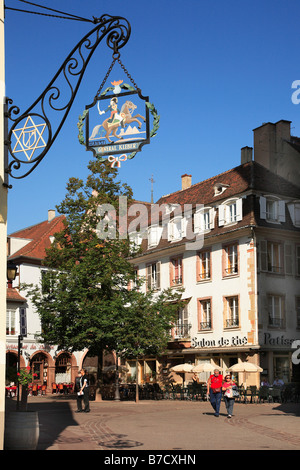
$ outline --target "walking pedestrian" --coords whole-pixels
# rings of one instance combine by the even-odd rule
[[[219,414],[222,396],[222,389],[223,377],[220,373],[218,369],[214,369],[214,374],[209,377],[207,384],[207,393],[210,400],[210,402],[212,406],[215,411],[214,416],[219,418]]]
[[[230,418],[232,417],[233,408],[235,399],[233,395],[233,393],[232,388],[237,385],[235,383],[232,379],[230,375],[226,375],[224,381],[222,385],[222,389],[224,393],[224,400],[227,412],[227,417]]]
[[[80,389],[77,393],[77,412],[82,412],[82,411],[86,412],[90,412],[89,403],[89,386],[87,372],[86,370],[82,369],[80,372],[81,375],[80,380]],[[82,410],[82,399],[84,403],[84,410]]]

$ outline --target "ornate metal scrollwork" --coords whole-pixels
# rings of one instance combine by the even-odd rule
[[[14,122],[8,133],[5,143],[12,158],[5,171],[11,177],[17,179],[23,178],[30,174],[41,161],[52,146],[69,112],[74,100],[90,58],[101,41],[105,38],[107,45],[115,54],[128,42],[131,31],[130,24],[125,18],[107,15],[103,15],[99,18],[94,18],[93,22],[98,25],[85,35],[73,49],[46,88],[34,103],[21,115],[17,117],[20,111],[17,106],[12,106],[12,100],[7,99],[7,110],[5,114],[5,118]],[[31,166],[28,171],[24,170],[23,174],[17,175],[12,172],[20,170],[22,164]],[[52,114],[56,115],[59,112],[63,113],[59,121],[56,116],[52,120]],[[67,91],[62,94],[62,86],[66,87]]]

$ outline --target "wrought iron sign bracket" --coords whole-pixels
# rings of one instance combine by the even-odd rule
[[[128,42],[131,32],[130,24],[124,17],[105,15],[98,18],[93,18],[93,23],[97,24],[89,33],[85,35],[69,54],[49,84],[37,99],[23,114],[19,116],[20,110],[17,106],[13,106],[13,101],[8,97],[4,112],[6,132],[5,143],[6,162],[4,186],[10,187],[8,180],[9,176],[16,179],[24,178],[31,173],[42,160],[50,149],[67,117],[74,100],[87,66],[95,49],[105,37],[107,45],[113,51],[113,55],[117,58],[120,50]],[[62,94],[61,83],[67,88],[67,93]],[[25,168],[21,175],[16,173],[24,164]],[[11,127],[8,131],[8,120],[14,121]],[[8,153],[12,155],[12,160],[8,164]],[[60,112],[60,121],[56,118]]]

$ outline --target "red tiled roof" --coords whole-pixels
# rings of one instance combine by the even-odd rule
[[[31,240],[27,244],[16,252],[9,256],[10,259],[15,259],[22,257],[40,260],[44,259],[46,254],[45,250],[51,246],[51,242],[49,237],[60,231],[64,228],[64,224],[65,216],[62,215],[54,218],[49,223],[47,220],[35,225],[13,233],[8,236],[11,238],[19,238]]]
[[[26,302],[26,299],[20,295],[17,289],[15,288],[7,288],[7,301],[22,302]]]

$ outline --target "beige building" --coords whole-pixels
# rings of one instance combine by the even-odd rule
[[[187,362],[195,365],[208,360],[220,365],[224,372],[239,360],[252,362],[264,368],[262,375],[272,382],[278,376],[285,382],[300,381],[299,365],[292,361],[294,341],[300,338],[300,156],[300,139],[290,136],[290,121],[280,121],[276,124],[268,123],[254,130],[254,150],[248,146],[241,150],[241,165],[201,182],[192,185],[192,175],[183,175],[181,189],[171,194],[161,197],[154,206],[148,227],[144,227],[143,235],[133,232],[132,237],[142,245],[142,254],[132,260],[136,267],[138,276],[145,278],[145,289],[151,287],[157,290],[182,287],[186,305],[184,309],[178,312],[178,319],[172,330],[172,337],[167,354],[162,358],[149,358],[139,361],[139,380],[143,382],[157,380],[164,381],[169,374],[170,367],[179,363]],[[260,374],[253,373],[249,374],[239,373],[239,382],[249,385],[259,385],[261,379]],[[129,363],[130,375],[136,376],[135,363]],[[165,215],[153,221],[153,214],[161,211]],[[198,375],[201,382],[209,377],[206,372]],[[182,376],[173,376],[177,382],[182,382]]]

